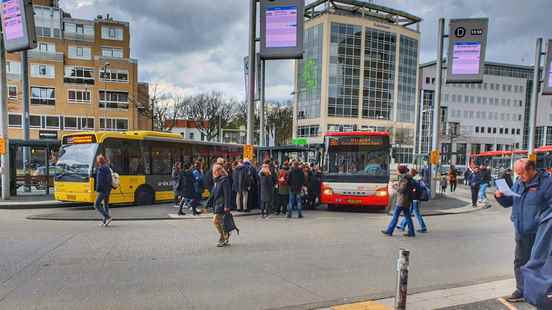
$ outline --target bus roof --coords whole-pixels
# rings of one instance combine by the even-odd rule
[[[522,155],[526,155],[528,151],[524,150],[515,150],[513,151],[492,151],[482,152],[477,154],[473,154],[473,156],[483,156],[487,157],[500,156],[511,156],[512,154],[516,155],[518,154]]]
[[[325,133],[325,136],[388,136],[389,138],[390,134],[387,132],[379,132],[361,131],[357,131],[353,132],[329,132]]]
[[[177,142],[184,142],[197,144],[212,145],[242,146],[240,144],[224,143],[210,142],[190,140],[184,139],[181,134],[163,132],[149,131],[87,131],[85,132],[77,132],[63,135],[62,140],[64,141],[65,137],[86,136],[94,136],[97,142],[101,143],[108,138],[114,138],[134,140],[166,141]]]

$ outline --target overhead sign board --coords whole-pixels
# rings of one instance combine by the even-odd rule
[[[451,19],[449,25],[449,42],[447,72],[446,83],[481,83],[483,81],[486,47],[487,43],[488,23],[488,18],[480,18],[476,19]]]
[[[260,56],[264,59],[300,59],[303,55],[303,37],[304,15],[304,0],[261,0],[260,4],[261,42]]]
[[[37,46],[36,35],[34,21],[34,13],[32,7],[32,1],[28,0],[1,0],[1,6],[0,11],[5,47],[7,52],[15,52],[24,50],[33,49]]]
[[[547,54],[544,73],[545,75],[544,80],[543,95],[552,95],[552,40],[548,40],[547,49]]]

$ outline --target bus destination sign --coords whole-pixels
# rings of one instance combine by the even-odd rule
[[[330,146],[378,146],[387,144],[386,140],[389,138],[385,136],[366,136],[358,137],[352,136],[350,137],[331,137],[329,141]]]

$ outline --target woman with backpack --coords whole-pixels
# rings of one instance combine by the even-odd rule
[[[422,193],[425,189],[426,185],[422,180],[417,180],[419,181],[414,180],[417,174],[417,170],[411,168],[411,175],[414,182],[416,182],[416,191],[417,195],[413,198],[411,206],[410,211],[416,218],[419,224],[420,228],[417,232],[423,233],[427,233],[427,227],[425,222],[420,211],[421,203],[422,197]],[[401,223],[398,228],[404,231],[407,221],[404,217]],[[428,198],[430,197],[425,197]]]
[[[406,166],[402,165],[398,167],[398,183],[393,184],[393,188],[397,193],[396,205],[393,214],[392,219],[386,230],[380,231],[384,234],[391,237],[397,225],[401,213],[403,213],[406,220],[406,224],[408,227],[408,232],[403,235],[410,237],[414,237],[415,233],[410,211],[410,207],[412,202],[412,198],[415,187],[415,182],[412,178],[412,176],[408,174],[409,170]]]
[[[109,211],[109,198],[111,190],[112,190],[113,182],[111,170],[108,165],[106,158],[102,155],[98,155],[96,158],[96,169],[95,184],[96,200],[94,206],[97,211],[101,214],[103,218],[100,226],[106,227],[112,222],[112,218]],[[103,201],[103,207],[101,206]]]
[[[261,212],[261,216],[264,220],[264,218],[269,218],[271,212],[271,208],[273,195],[274,181],[272,173],[269,164],[266,163],[262,165],[262,168],[259,173],[260,183]]]

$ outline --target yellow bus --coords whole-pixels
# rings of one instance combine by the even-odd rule
[[[109,202],[124,204],[151,204],[155,202],[174,200],[171,174],[175,162],[191,162],[201,159],[205,170],[215,158],[222,157],[231,160],[241,157],[243,150],[243,145],[202,142],[187,140],[178,134],[144,131],[128,131],[126,132],[84,132],[64,135],[56,166],[60,171],[55,177],[54,185],[55,189],[55,199],[61,201],[94,203],[95,199],[94,185],[95,167],[95,159],[97,155],[102,154],[107,158],[113,171],[120,175],[120,186],[112,191]]]

